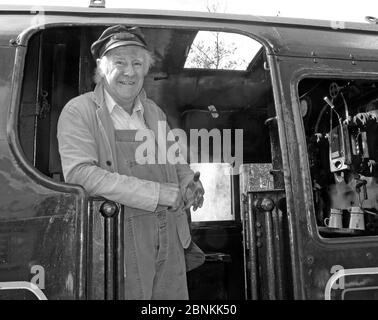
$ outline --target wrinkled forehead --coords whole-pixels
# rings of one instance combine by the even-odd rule
[[[106,56],[111,59],[117,58],[130,59],[142,59],[144,60],[146,56],[146,50],[138,46],[122,46],[113,49],[106,53]]]

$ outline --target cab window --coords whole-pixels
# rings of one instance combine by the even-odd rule
[[[323,237],[327,238],[378,235],[378,143],[378,84],[377,80],[325,78],[303,79],[299,84],[299,110],[302,116],[306,135],[309,165],[311,174],[315,217],[319,233]]]

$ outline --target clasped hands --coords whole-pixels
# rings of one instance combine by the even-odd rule
[[[159,200],[158,204],[161,206],[168,207],[168,210],[175,211],[182,207],[186,210],[193,206],[193,210],[195,211],[203,205],[204,198],[203,196],[205,192],[202,184],[199,179],[200,173],[196,172],[193,179],[187,184],[183,197],[181,191],[178,185],[173,183],[169,183],[161,184],[160,187]]]

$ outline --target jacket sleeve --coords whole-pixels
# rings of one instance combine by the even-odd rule
[[[67,105],[61,113],[58,123],[57,134],[62,165],[65,182],[82,185],[87,192],[92,196],[101,196],[113,201],[118,202],[127,206],[148,211],[155,211],[158,203],[160,185],[156,182],[135,178],[137,177],[123,175],[103,169],[99,165],[98,147],[96,144],[94,136],[90,129],[89,120],[85,118],[78,108],[73,105]]]

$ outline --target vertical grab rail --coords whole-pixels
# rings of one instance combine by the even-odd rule
[[[100,212],[103,217],[105,221],[104,226],[104,238],[105,246],[104,244],[105,256],[105,300],[115,300],[117,296],[117,288],[118,274],[117,255],[118,243],[117,239],[119,235],[118,228],[117,217],[119,212],[119,207],[116,203],[109,201],[104,201],[100,208]]]
[[[241,214],[242,230],[243,244],[243,248],[244,282],[244,296],[246,300],[250,299],[249,280],[249,271],[248,254],[250,246],[249,239],[248,222],[247,205],[248,199],[246,195],[247,194],[242,193],[241,196]]]
[[[125,207],[121,205],[121,209],[119,214],[117,214],[115,223],[117,228],[116,231],[116,289],[116,300],[125,300],[125,284],[124,261],[124,213]]]
[[[269,198],[262,198],[256,199],[253,203],[253,207],[263,212],[265,218],[266,240],[266,263],[268,275],[268,294],[269,300],[276,300],[276,271],[273,236],[274,238],[273,229],[272,212],[275,206],[274,201]]]
[[[248,193],[247,214],[248,219],[247,219],[249,235],[247,238],[249,242],[249,253],[250,275],[250,280],[251,300],[258,300],[258,276],[257,263],[256,258],[257,260],[256,236],[255,221],[255,217],[253,213],[253,195],[250,193]]]

